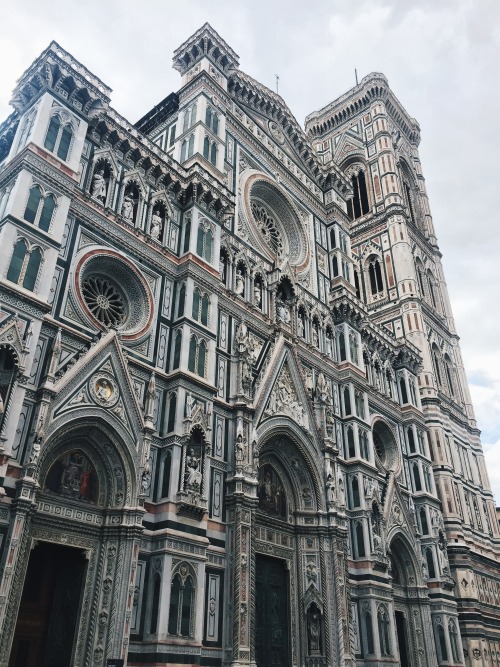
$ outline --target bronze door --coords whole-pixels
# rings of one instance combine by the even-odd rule
[[[40,543],[31,551],[16,627],[10,659],[9,667],[70,667],[77,620],[79,612],[85,564],[84,554],[77,549],[46,543]]]
[[[285,566],[285,562],[279,559],[256,555],[256,660],[258,667],[289,667],[289,590],[288,576]]]

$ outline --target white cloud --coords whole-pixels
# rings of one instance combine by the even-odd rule
[[[114,89],[111,104],[132,122],[181,84],[178,74],[171,69],[172,51],[207,20],[240,56],[241,68],[273,89],[276,73],[280,75],[280,92],[299,121],[354,86],[354,67],[360,78],[372,71],[382,71],[409,114],[417,118],[422,130],[421,158],[444,265],[466,368],[473,378],[482,378],[481,384],[472,387],[478,421],[493,452],[497,452],[500,433],[500,354],[498,348],[500,277],[497,258],[500,239],[497,156],[500,150],[500,136],[493,122],[500,117],[500,92],[495,84],[500,53],[500,3],[496,0],[407,0],[317,0],[313,3],[284,0],[224,0],[179,2],[175,0],[144,0],[140,4],[129,0],[86,0],[84,8],[78,0],[26,0],[3,7],[0,29],[0,121],[9,114],[8,99],[16,80],[53,38]]]

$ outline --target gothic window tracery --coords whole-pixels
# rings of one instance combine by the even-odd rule
[[[219,120],[217,113],[208,105],[207,105],[205,117],[205,123],[208,128],[211,129],[214,134],[218,134]]]
[[[181,565],[172,580],[170,598],[168,628],[168,634],[172,636],[187,637],[193,636],[194,628],[194,607],[195,589],[192,575],[190,573],[187,565]]]
[[[190,339],[188,362],[188,370],[202,377],[206,377],[206,367],[207,345],[205,340],[201,339],[194,335],[192,335]]]
[[[368,275],[371,297],[376,298],[382,295],[384,291],[384,284],[382,274],[381,264],[378,257],[373,255],[367,259],[366,270]]]
[[[63,121],[59,114],[53,114],[50,120],[44,143],[44,147],[49,151],[56,154],[61,160],[66,161],[68,157],[72,143],[73,137],[73,128],[71,123]]]
[[[251,204],[251,208],[253,216],[265,241],[270,247],[275,255],[282,258],[284,251],[284,242],[280,231],[278,228],[274,219],[263,206],[254,201]]]
[[[7,280],[20,285],[29,291],[34,291],[36,285],[43,257],[43,253],[40,247],[31,245],[26,239],[19,238],[15,245],[7,273]]]
[[[355,220],[369,213],[370,207],[369,209],[368,193],[364,170],[360,168],[357,173],[352,173],[351,178],[351,182],[353,193],[352,199],[348,200],[347,205],[348,214],[351,220]]]
[[[56,198],[51,194],[43,194],[42,190],[39,185],[34,185],[30,188],[29,195],[24,214],[25,220],[36,225],[44,231],[48,231],[52,220],[54,211],[56,207]]]
[[[201,221],[198,226],[196,251],[198,255],[210,263],[212,262],[213,258],[214,232],[210,225],[209,225]]]
[[[192,313],[192,318],[206,326],[208,325],[210,300],[209,299],[208,294],[201,292],[199,288],[195,288],[193,292]]]

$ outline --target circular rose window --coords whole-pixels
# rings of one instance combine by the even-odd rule
[[[286,194],[272,181],[263,175],[254,172],[245,182],[245,198],[248,221],[252,230],[254,238],[264,253],[274,260],[288,259],[291,264],[300,268],[308,260],[309,248],[308,239],[304,225],[296,208]]]
[[[79,261],[75,274],[75,281],[80,304],[89,318],[101,328],[117,328],[126,338],[138,338],[148,330],[152,317],[152,297],[150,289],[143,277],[131,262],[113,251],[90,251]]]

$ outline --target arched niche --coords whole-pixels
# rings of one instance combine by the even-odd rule
[[[125,446],[111,429],[96,419],[88,423],[84,422],[70,423],[50,437],[42,447],[37,471],[35,475],[41,487],[41,493],[59,497],[62,501],[91,503],[99,507],[118,508],[135,504],[138,491],[138,483],[136,469],[136,462],[131,459]]]
[[[42,486],[43,491],[55,494],[63,498],[87,502],[96,504],[99,497],[98,479],[95,467],[87,455],[80,449],[75,449],[66,452],[59,456],[49,469]]]
[[[266,440],[259,450],[259,463],[258,486],[259,510],[279,518],[285,518],[284,513],[288,513],[288,522],[292,521],[294,511],[308,511],[315,510],[322,506],[324,499],[320,489],[319,474],[314,465],[313,461],[307,452],[309,448],[302,441],[295,438],[293,434],[277,433]],[[266,492],[266,483],[271,486],[269,495],[269,485]]]
[[[417,571],[417,565],[415,556],[405,537],[400,532],[393,537],[389,547],[390,567],[393,585],[399,588],[404,589],[418,585],[421,581],[421,576],[420,571]]]

